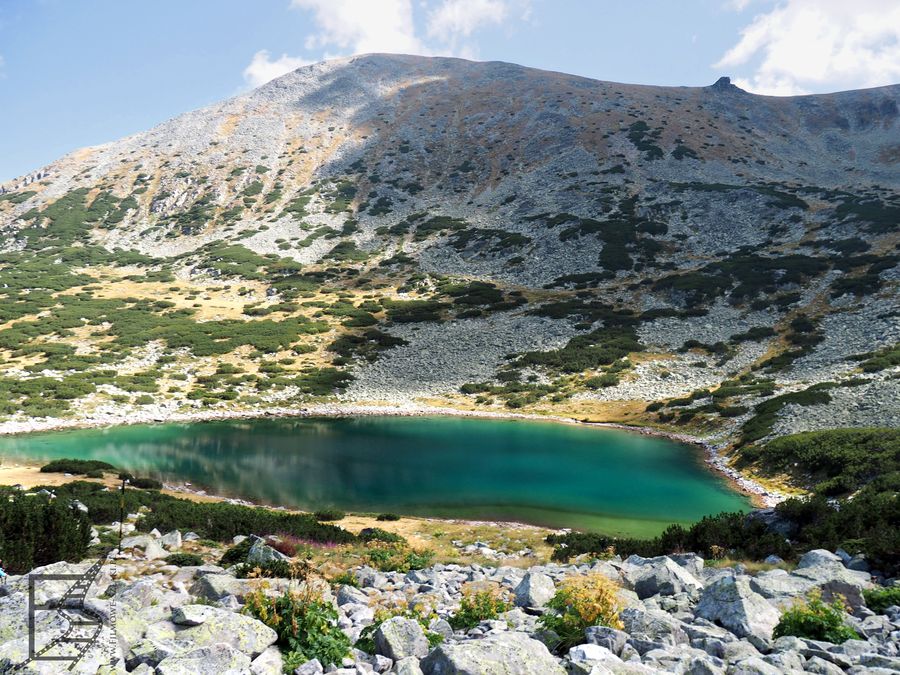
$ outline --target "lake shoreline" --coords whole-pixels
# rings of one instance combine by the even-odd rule
[[[130,419],[119,415],[103,415],[71,420],[48,418],[19,422],[13,421],[0,423],[0,436],[147,424],[185,424],[233,420],[296,417],[329,417],[386,416],[407,417],[440,416],[539,421],[618,430],[663,438],[692,446],[701,451],[706,468],[726,480],[732,489],[750,499],[752,505],[757,508],[771,507],[786,499],[788,495],[769,489],[729,466],[718,447],[700,438],[653,428],[603,422],[588,422],[563,416],[491,411],[472,411],[446,407],[412,404],[392,405],[388,404],[374,405],[331,403],[322,403],[298,408],[288,407],[273,407],[265,409],[219,411],[208,410],[189,412],[166,411],[162,414],[138,415]]]

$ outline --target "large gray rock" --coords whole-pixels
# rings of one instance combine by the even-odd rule
[[[172,622],[178,625],[187,626],[196,626],[202,624],[209,618],[216,616],[223,610],[207,605],[188,604],[174,609],[172,616]]]
[[[686,568],[667,557],[663,557],[649,561],[640,567],[641,571],[633,579],[634,590],[641,600],[656,595],[672,596],[681,593],[690,593],[699,591],[704,586]]]
[[[538,572],[527,572],[520,583],[515,587],[515,604],[520,607],[544,607],[554,595],[556,590],[553,580],[548,575]]]
[[[414,657],[408,657],[395,663],[391,671],[392,675],[424,675],[418,659]]]
[[[643,609],[634,607],[624,609],[620,614],[620,618],[624,626],[624,630],[629,636],[629,642],[638,647],[639,651],[652,649],[657,646],[684,644],[688,642],[688,638],[679,621],[674,617],[663,611],[655,609]],[[647,644],[638,644],[639,641]]]
[[[219,600],[229,595],[233,595],[241,599],[245,596],[249,589],[248,580],[238,579],[228,574],[206,574],[196,580],[189,590],[192,595],[210,600]]]
[[[623,631],[604,626],[591,626],[585,629],[585,639],[588,644],[595,644],[604,647],[616,655],[620,655],[625,645],[629,635]]]
[[[416,620],[400,617],[393,617],[382,623],[374,633],[373,637],[377,653],[397,661],[412,656],[421,658],[427,655],[429,648],[428,641],[422,628]]]
[[[181,548],[182,544],[182,536],[179,530],[174,530],[162,536],[159,540],[160,544],[170,550],[177,550]]]
[[[258,620],[248,616],[209,606],[201,624],[186,628],[177,633],[177,639],[181,642],[186,641],[195,646],[209,646],[219,642],[225,642],[236,649],[253,657],[258,656],[278,639],[275,631]]]
[[[293,675],[320,675],[325,672],[321,662],[317,659],[310,659],[293,670]]]
[[[157,539],[151,539],[144,548],[144,558],[148,560],[154,560],[166,557],[168,553],[159,543]]]
[[[549,652],[544,644],[522,633],[514,632],[506,632],[489,636],[483,639],[473,640],[457,644],[441,644],[420,664],[425,675],[565,675],[565,671]]]
[[[738,577],[726,576],[717,580],[705,588],[701,595],[700,601],[696,609],[696,615],[719,624],[739,637],[751,637],[764,642],[771,640],[773,630],[780,618],[780,613],[763,597],[752,590],[747,577]]]
[[[854,610],[864,606],[863,590],[872,587],[871,576],[868,572],[850,570],[839,563],[830,562],[825,564],[798,567],[791,576],[808,582],[815,588],[821,591],[823,600],[829,602],[836,598],[840,597]]]
[[[753,657],[730,666],[728,670],[728,675],[785,675],[780,669],[767,663],[759,657]]]
[[[217,643],[212,645],[197,648],[178,655],[174,655],[161,660],[156,669],[157,675],[247,675],[250,671],[251,658],[226,643]]]
[[[570,662],[568,668],[569,672],[575,674],[583,673],[585,675],[598,672],[613,672],[624,665],[621,659],[607,648],[594,644],[583,644],[572,647],[566,656]]]
[[[276,675],[282,672],[283,664],[283,660],[280,650],[275,646],[270,646],[265,650],[251,662],[250,670],[253,675]]]
[[[251,535],[251,540],[253,543],[250,548],[247,557],[247,563],[251,565],[266,564],[278,561],[287,560],[288,557],[265,543],[265,540],[255,535]]]
[[[367,604],[369,601],[369,597],[366,593],[355,587],[348,585],[341,585],[338,589],[336,596],[338,606],[342,606],[348,604]]]
[[[797,569],[801,569],[809,567],[832,566],[838,566],[843,567],[844,563],[840,556],[824,549],[815,549],[807,552],[800,558],[797,565]]]

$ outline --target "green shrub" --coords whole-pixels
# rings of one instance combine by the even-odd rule
[[[791,636],[840,644],[851,639],[859,639],[857,633],[844,622],[845,604],[837,597],[830,605],[823,602],[818,592],[812,592],[806,602],[801,602],[783,613],[773,632],[773,638]]]
[[[587,575],[569,577],[561,583],[555,595],[547,604],[548,608],[554,611],[542,615],[539,620],[543,626],[559,635],[560,641],[556,648],[560,652],[568,651],[571,647],[584,642],[584,631],[589,626],[605,626],[621,630],[624,626],[619,618],[619,602],[615,584],[601,573],[595,572]]]
[[[399,515],[392,513],[382,513],[377,516],[376,521],[397,521],[401,518]]]
[[[313,515],[317,521],[337,521],[342,519],[346,516],[345,512],[334,509],[324,509],[315,511]]]
[[[886,588],[879,588],[867,589],[863,591],[863,596],[867,607],[874,612],[880,614],[884,614],[887,608],[893,606],[900,606],[900,586]]]
[[[468,630],[477,626],[481,621],[497,619],[500,614],[513,608],[507,593],[503,593],[499,588],[472,588],[464,589],[459,610],[449,617],[449,623],[454,630]]]
[[[358,537],[362,542],[371,542],[373,541],[387,543],[405,543],[405,539],[401,536],[377,527],[365,528],[359,532]]]
[[[174,553],[165,557],[164,561],[168,564],[175,565],[179,567],[194,566],[202,566],[204,563],[203,559],[198,555],[189,553]]]
[[[161,482],[155,479],[144,477],[135,477],[137,478],[132,478],[130,482],[132,486],[139,489],[154,490],[160,490],[163,486]]]
[[[716,551],[725,550],[733,557],[761,559],[773,552],[785,558],[791,557],[792,549],[785,541],[783,536],[768,531],[762,522],[748,519],[746,514],[737,512],[707,516],[691,526],[671,525],[658,537],[650,539],[617,538],[601,534],[573,532],[557,535],[549,535],[546,541],[554,546],[553,560],[564,561],[584,553],[600,556],[611,550],[624,557],[632,554],[651,557],[682,551],[693,551],[706,558],[717,558]]]
[[[24,574],[34,568],[63,560],[77,562],[86,557],[90,538],[90,522],[85,514],[70,506],[71,501],[63,496],[51,499],[44,495],[28,495],[18,490],[0,487],[0,557],[3,561],[6,572],[10,574]]]
[[[841,429],[798,433],[774,439],[762,447],[745,448],[742,452],[742,462],[756,464],[768,475],[788,473],[823,494],[834,495],[854,492],[873,479],[900,470],[900,430],[887,428],[864,428],[860,429]]]
[[[265,588],[261,587],[247,595],[243,612],[259,620],[275,630],[278,637],[277,645],[291,655],[291,663],[317,659],[324,665],[340,664],[350,651],[351,645],[349,638],[338,626],[338,613],[334,606],[309,592],[302,592],[287,590],[277,597],[271,597],[265,593]]]
[[[106,462],[95,460],[67,459],[60,459],[52,461],[41,467],[40,471],[47,473],[53,472],[77,474],[87,474],[88,472],[103,471],[107,470],[110,471],[116,470],[114,466]]]
[[[89,471],[84,474],[86,478],[98,479],[102,479],[104,475],[103,471],[97,470]]]
[[[220,560],[220,565],[224,567],[245,563],[252,544],[251,540],[248,538],[242,541],[238,544],[226,550]]]
[[[280,559],[270,561],[263,563],[240,563],[235,571],[236,578],[251,578],[255,577],[272,578],[293,579],[296,575],[296,571],[289,561]]]
[[[434,552],[427,550],[418,552],[395,544],[384,544],[376,542],[366,550],[366,557],[368,564],[382,572],[406,572],[427,567],[433,560]]]
[[[374,635],[378,628],[387,620],[398,616],[417,621],[422,628],[431,648],[435,647],[443,641],[443,636],[429,629],[432,620],[437,617],[433,612],[425,610],[421,605],[412,606],[404,604],[398,607],[386,608],[382,607],[375,610],[374,622],[364,628],[354,647],[370,654],[375,654]]]

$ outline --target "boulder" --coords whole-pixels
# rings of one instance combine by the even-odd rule
[[[293,670],[294,675],[320,675],[325,672],[321,662],[317,659],[310,659]]]
[[[202,618],[202,623],[184,629],[177,633],[177,639],[198,646],[210,646],[220,642],[225,642],[239,651],[254,657],[260,654],[278,639],[275,631],[258,620],[248,616],[213,607],[207,607],[202,617],[196,616],[194,620]],[[183,617],[183,608],[180,613]]]
[[[824,549],[818,549],[809,551],[801,556],[797,565],[797,569],[801,569],[809,567],[832,566],[838,566],[843,567],[844,563],[840,556]]]
[[[428,641],[420,624],[415,620],[397,616],[384,621],[376,630],[373,637],[377,653],[397,661],[412,656],[420,658],[426,656],[429,650]]]
[[[869,572],[849,570],[840,563],[836,564],[832,561],[821,564],[798,567],[790,576],[805,581],[822,592],[822,597],[827,603],[839,596],[843,598],[851,609],[855,610],[866,605],[862,594],[863,590],[872,586]]]
[[[658,646],[684,644],[688,642],[688,638],[679,621],[664,611],[653,609],[641,609],[636,607],[623,609],[620,614],[620,618],[624,626],[624,630],[629,636],[629,642],[635,646],[638,641],[647,642],[646,649],[651,649]]]
[[[279,561],[288,560],[288,557],[265,543],[265,540],[255,535],[251,535],[250,539],[253,542],[249,550],[247,557],[247,563],[251,565],[262,565]]]
[[[196,580],[190,588],[191,595],[212,600],[219,600],[228,595],[233,595],[239,598],[243,598],[249,589],[248,580],[240,580],[230,575],[213,573],[204,575]]]
[[[783,672],[776,667],[767,663],[759,657],[753,657],[732,665],[728,670],[729,675],[784,675]]]
[[[150,560],[154,560],[163,558],[167,556],[168,552],[160,545],[156,539],[151,539],[143,549],[145,559]]]
[[[181,548],[182,544],[182,536],[179,530],[174,530],[167,533],[158,540],[160,544],[170,550],[177,550]]]
[[[442,644],[432,651],[430,655],[421,662],[422,671],[427,675],[483,675],[487,673],[494,675],[565,675],[565,671],[548,650],[544,644],[522,633],[514,632],[506,632],[492,635],[485,638],[456,644]]]
[[[548,575],[538,572],[527,572],[520,583],[515,587],[515,604],[520,607],[544,607],[554,595],[556,590],[553,580]]]
[[[705,563],[704,559],[695,553],[681,553],[679,554],[669,554],[668,558],[687,570],[691,575],[697,579],[701,578],[704,569]]]
[[[391,671],[392,675],[424,675],[418,659],[414,657],[408,657],[395,663]]]
[[[275,646],[270,646],[265,650],[251,662],[250,669],[252,675],[274,675],[282,672],[283,662],[280,650]]]
[[[696,609],[696,615],[714,622],[724,627],[739,637],[752,637],[759,641],[767,642],[771,639],[773,630],[780,618],[780,613],[762,596],[752,590],[747,577],[724,576],[706,587],[701,595],[700,601]]]
[[[188,604],[174,609],[172,615],[172,622],[178,625],[187,626],[195,626],[204,623],[208,618],[213,617],[222,610],[206,605]]]
[[[178,655],[174,655],[161,660],[156,669],[157,675],[245,675],[249,672],[251,661],[249,657],[228,644],[222,642],[197,648]]]
[[[585,639],[587,643],[602,646],[618,656],[624,647],[629,636],[623,631],[604,626],[591,626],[585,629]]]
[[[592,672],[596,667],[605,668],[613,664],[619,665],[622,663],[621,659],[608,649],[599,645],[593,644],[583,644],[572,647],[568,653],[568,658],[579,671],[586,673]]]
[[[368,604],[369,598],[367,594],[355,587],[348,585],[341,585],[338,589],[336,597],[338,606],[342,606],[348,604]]]
[[[657,595],[671,596],[681,593],[692,593],[700,590],[703,586],[686,568],[678,564],[668,557],[664,557],[647,562],[642,566],[642,570],[633,580],[634,590],[640,599],[644,599]]]

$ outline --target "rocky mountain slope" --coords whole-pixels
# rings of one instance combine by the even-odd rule
[[[751,95],[722,80],[703,88],[622,85],[506,64],[392,55],[367,55],[306,66],[252,91],[110,144],[81,150],[3,186],[0,196],[0,393],[0,413],[8,430],[72,420],[161,419],[180,412],[299,406],[322,400],[448,405],[463,409],[534,412],[643,424],[742,444],[795,431],[839,426],[899,426],[900,256],[900,86],[815,96],[779,98]]]

